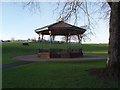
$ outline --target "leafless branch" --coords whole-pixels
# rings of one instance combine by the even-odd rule
[[[63,3],[62,1],[62,7],[60,11],[59,16],[57,20],[60,21],[69,21],[71,18],[73,22],[74,20],[74,24],[77,24],[77,21],[81,21],[79,20],[84,18],[83,17],[87,19],[83,22],[87,22],[87,28],[90,32],[91,33],[93,34],[91,30],[92,29],[94,29],[94,25],[95,27],[97,22],[92,16],[92,14],[98,14],[100,17],[101,15],[100,19],[102,18],[106,19],[104,18],[109,18],[110,11],[111,11],[109,7],[110,4],[111,6],[111,3],[103,2],[97,3],[99,2],[94,2],[93,6],[89,1],[88,3],[87,0],[85,1],[87,2],[82,2],[79,0],[65,0],[67,1]],[[24,8],[27,6],[28,8],[28,6],[31,7],[31,8],[33,11],[37,9],[40,10],[40,6],[39,3],[35,2],[35,0],[30,0],[30,2],[25,3]],[[61,2],[56,3],[59,5],[54,9],[57,10],[61,4]],[[97,7],[96,9],[95,7],[95,10],[93,10],[94,8],[93,9],[94,4],[96,8]],[[80,18],[81,17],[83,18]]]
[[[31,0],[28,2],[23,2],[23,9],[27,9],[26,8],[31,12],[36,13],[40,12],[40,2],[36,2],[36,0]]]

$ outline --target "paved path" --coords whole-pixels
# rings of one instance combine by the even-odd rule
[[[0,66],[0,68],[4,69],[7,68],[13,67],[21,65],[33,63],[31,61],[27,62],[29,61],[23,61],[21,62],[14,63],[8,64],[7,64]]]
[[[83,57],[75,58],[48,58],[50,59],[40,58],[38,57],[36,53],[35,55],[26,55],[13,57],[12,59],[26,61],[74,61],[78,60],[76,61],[81,60],[87,60],[100,59],[104,59],[108,57],[104,55],[84,55]]]
[[[10,64],[6,64],[1,66],[0,67],[1,68],[3,69],[17,66],[21,65],[28,64],[35,62],[51,61],[74,61],[87,60],[96,60],[103,59],[107,59],[107,56],[103,55],[84,55],[84,57],[76,58],[56,58],[46,59],[42,59],[38,57],[37,57],[36,53],[35,55],[26,55],[13,57],[12,59],[18,60],[22,61],[20,62]]]

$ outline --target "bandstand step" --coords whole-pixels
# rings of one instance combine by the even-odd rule
[[[46,53],[38,53],[38,57],[43,58],[50,58],[50,53],[48,53],[44,52]]]

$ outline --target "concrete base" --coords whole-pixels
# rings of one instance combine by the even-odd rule
[[[45,53],[41,52],[43,53],[38,53],[38,57],[45,59],[49,59],[50,57],[50,53],[48,52],[43,52]]]
[[[51,58],[74,58],[83,57],[82,49],[75,49],[67,50],[57,49],[53,49],[49,51],[47,50],[39,50],[38,57],[46,59]]]

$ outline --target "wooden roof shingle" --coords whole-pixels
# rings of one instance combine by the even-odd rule
[[[52,33],[52,35],[70,35],[68,34],[73,35],[82,34],[87,30],[70,24],[66,23],[62,21],[60,21],[55,23],[54,23],[50,25],[45,26],[41,28],[36,29],[35,32],[39,34],[40,33],[44,35],[49,35],[49,31],[53,32]]]

